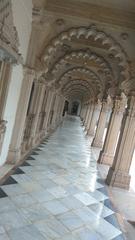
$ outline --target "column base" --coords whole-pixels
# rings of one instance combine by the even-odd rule
[[[99,157],[97,162],[100,164],[104,164],[107,165],[112,166],[113,161],[114,157],[114,156],[110,154],[110,155],[106,153],[104,153],[101,149]]]
[[[96,132],[92,130],[88,130],[87,134],[91,136],[94,136],[95,133]]]
[[[7,158],[6,163],[11,164],[15,164],[19,162],[21,158],[21,149],[9,149],[8,157]]]
[[[92,147],[102,148],[103,143],[100,141],[98,141],[94,139],[93,140],[91,144]]]
[[[121,188],[129,190],[127,189],[129,189],[131,176],[128,174],[124,172],[120,171],[116,171],[112,169],[112,166],[109,170],[106,180],[106,184],[111,186]]]

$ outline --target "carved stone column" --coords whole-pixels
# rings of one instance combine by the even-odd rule
[[[101,104],[99,103],[97,104],[93,104],[92,107],[91,117],[89,125],[88,133],[87,134],[91,136],[94,136],[95,132],[96,123],[97,123],[99,116],[101,108]]]
[[[11,77],[11,72],[12,68],[11,64],[7,63],[3,61],[0,61],[0,154],[1,152],[3,143],[6,130],[6,125],[7,121],[3,120],[4,116],[3,117],[4,113],[5,107],[6,104],[8,91]]]
[[[36,98],[34,113],[35,113],[35,116],[32,127],[31,132],[32,146],[35,146],[37,144],[38,138],[38,133],[39,135],[38,128],[38,124],[40,112],[41,112],[42,104],[45,92],[45,83],[39,80],[37,83],[38,85],[38,90]]]
[[[57,115],[59,114],[58,110],[59,106],[60,101],[59,103],[60,99],[60,96],[58,95],[56,95],[55,104],[54,102],[53,111],[53,115],[51,123],[51,128],[54,129],[56,128],[57,124]]]
[[[117,142],[119,134],[121,124],[123,116],[123,113],[125,109],[125,105],[126,105],[125,101],[119,97],[115,99],[113,103],[113,107],[108,127],[104,144],[103,148],[100,153],[99,160],[98,158],[98,163],[101,163],[106,164],[111,166],[112,165],[115,152]]]
[[[84,124],[87,131],[88,125],[89,117],[91,109],[91,107],[89,103],[88,105],[87,112],[85,122]]]
[[[15,122],[11,140],[11,145],[10,143],[9,151],[7,159],[8,164],[9,163],[14,163],[20,160],[22,140],[24,132],[24,128],[26,116],[28,105],[31,89],[35,73],[33,70],[26,67],[24,69],[24,77],[21,89],[21,93],[18,105],[18,107]]]
[[[63,96],[60,96],[58,109],[57,120],[56,119],[57,125],[61,123],[62,121],[62,115],[64,107],[64,105],[65,101]]]
[[[94,104],[92,102],[90,105],[90,109],[88,117],[86,131],[87,129],[87,135],[88,133],[88,129],[89,131],[91,121],[94,108]]]
[[[53,92],[50,88],[48,91],[49,91],[47,100],[46,107],[45,111],[46,113],[43,125],[43,129],[44,135],[45,137],[48,132],[48,127],[49,123],[48,125],[51,110],[54,97],[54,90]]]
[[[123,116],[120,132],[120,134],[116,150],[112,167],[110,167],[107,177],[106,182],[107,184],[112,186],[119,187],[127,189],[129,188],[130,181],[130,177],[129,172],[135,147],[135,96],[129,96],[128,99],[127,107]]]
[[[99,117],[96,131],[95,136],[92,142],[91,146],[96,147],[97,147],[101,148],[103,144],[103,137],[105,128],[107,121],[109,109],[109,106],[107,101],[103,101],[102,104],[102,105]]]
[[[86,110],[84,118],[84,125],[86,128],[86,124],[89,112],[89,104],[87,102],[86,106]]]

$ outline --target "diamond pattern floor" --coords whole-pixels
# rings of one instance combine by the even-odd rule
[[[55,239],[60,240],[120,240],[124,239],[117,221],[114,210],[108,197],[106,189],[97,169],[96,160],[97,150],[90,148],[79,119],[74,117],[69,117],[64,122],[62,126],[38,147],[27,159],[26,163],[21,165],[5,182],[0,188],[0,240],[51,240]]]

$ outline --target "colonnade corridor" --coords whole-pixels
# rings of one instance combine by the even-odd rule
[[[18,167],[15,171],[4,183],[0,189],[0,240],[50,240],[54,239],[61,240],[113,240],[120,240],[124,239],[115,215],[115,211],[109,199],[106,188],[101,177],[96,165],[97,155],[97,150],[90,148],[89,140],[86,136],[79,117],[68,116],[52,135],[42,143],[32,153],[21,166]]]

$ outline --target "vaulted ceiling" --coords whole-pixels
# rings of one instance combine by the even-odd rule
[[[53,1],[55,0],[43,1],[38,1],[34,0],[33,17],[33,35],[36,40],[35,49],[35,66],[39,72],[41,78],[60,92],[67,98],[79,99],[83,101],[94,100],[106,98],[108,94],[112,95],[119,94],[123,91],[128,94],[131,88],[135,86],[134,81],[135,53],[135,6],[134,1],[121,1],[114,1],[108,5],[108,0],[96,1],[69,0],[67,1],[63,0]]]

